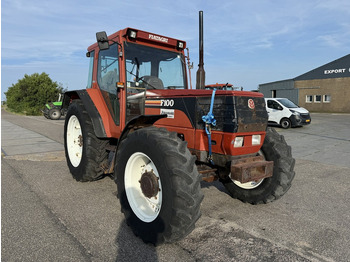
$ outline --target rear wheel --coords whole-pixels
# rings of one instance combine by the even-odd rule
[[[280,121],[280,126],[281,124],[282,128],[287,129],[291,127],[291,123],[290,119],[286,118],[284,118]]]
[[[91,120],[83,104],[80,100],[75,100],[69,107],[65,121],[64,134],[64,138],[65,152],[68,166],[73,177],[78,181],[93,181],[103,177],[103,165],[108,159],[108,153],[106,150],[106,145],[108,144],[108,140],[98,139],[95,135]]]
[[[118,149],[115,170],[115,175],[121,207],[126,219],[127,224],[131,227],[134,233],[147,243],[159,244],[165,242],[173,242],[182,238],[191,232],[200,216],[200,204],[203,198],[200,186],[200,177],[195,164],[195,157],[191,155],[187,147],[187,143],[179,139],[175,133],[169,133],[165,128],[145,127],[130,134],[121,143]]]
[[[291,186],[291,183],[295,175],[294,169],[295,161],[291,153],[291,147],[287,145],[283,136],[278,134],[273,128],[268,128],[266,134],[265,140],[260,152],[260,154],[264,156],[267,161],[274,161],[273,176],[268,178],[241,184],[239,181],[233,180],[229,176],[221,181],[222,182],[232,197],[239,199],[244,202],[248,202],[252,204],[268,203],[278,199],[286,193]]]
[[[60,109],[56,108],[52,108],[49,112],[50,119],[55,120],[56,120],[60,119],[61,115],[61,113]]]

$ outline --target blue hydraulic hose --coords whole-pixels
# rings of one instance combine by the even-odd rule
[[[214,87],[211,99],[210,108],[210,109],[207,115],[203,116],[202,115],[202,119],[205,123],[205,130],[208,137],[208,148],[209,146],[208,160],[213,166],[214,164],[214,163],[212,159],[212,152],[211,133],[211,126],[216,126],[216,122],[215,118],[213,114],[213,109],[215,94],[216,90]]]

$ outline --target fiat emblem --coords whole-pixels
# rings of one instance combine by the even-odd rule
[[[250,109],[254,109],[255,107],[255,105],[253,99],[249,99],[248,102],[248,106]]]

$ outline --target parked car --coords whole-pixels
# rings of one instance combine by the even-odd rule
[[[311,123],[311,119],[309,111],[304,108],[300,107],[296,105],[291,101],[286,98],[265,98],[266,106],[267,111],[269,116],[268,119],[269,122],[280,124],[283,128],[288,129],[286,128],[306,125]]]

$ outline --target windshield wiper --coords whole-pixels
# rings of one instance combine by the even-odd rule
[[[141,81],[153,89],[157,89],[157,88],[150,84],[150,83],[143,79],[144,77],[145,76],[139,77],[139,70],[140,64],[137,57],[135,57],[134,60],[136,64],[137,68],[136,70],[136,74],[135,74],[132,72],[134,68],[134,66],[131,71],[126,70],[127,72],[136,77],[136,82]]]

